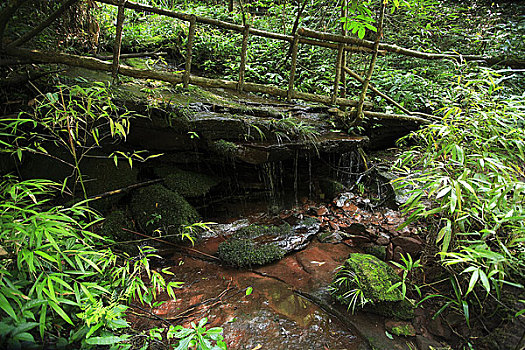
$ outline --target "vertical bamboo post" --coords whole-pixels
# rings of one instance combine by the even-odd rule
[[[113,81],[117,78],[120,62],[120,57],[122,38],[123,24],[124,20],[125,8],[124,6],[127,0],[120,1],[118,8],[117,18],[116,33],[115,44],[114,44],[112,73]]]
[[[196,15],[191,15],[189,20],[190,24],[189,28],[187,45],[186,56],[185,70],[183,78],[183,85],[186,90],[189,85],[190,79],[192,60],[192,48],[195,35],[196,19]]]
[[[241,53],[241,59],[239,71],[239,80],[238,85],[237,87],[238,91],[243,91],[244,85],[245,72],[247,56],[247,48],[248,44],[249,32],[250,25],[245,25],[245,28],[243,32],[242,46]]]
[[[347,64],[347,54],[346,50],[343,50],[342,63],[340,70],[341,68],[341,83],[342,87],[341,96],[342,98],[346,98],[346,73],[344,69],[344,68]],[[347,0],[343,0],[343,5],[342,7],[341,16],[345,18],[348,17],[348,2]],[[348,32],[346,28],[345,22],[343,22],[342,25],[341,29],[341,33],[343,36],[347,36]]]
[[[331,104],[335,103],[337,96],[339,84],[340,83],[342,62],[344,50],[344,45],[343,43],[339,43],[338,48],[338,52],[336,62],[336,69],[335,67],[336,72],[334,83],[333,91],[331,99]]]
[[[291,102],[291,101],[294,96],[294,84],[297,61],[298,52],[299,40],[300,36],[296,33],[294,37],[292,45],[291,62],[291,67],[288,87],[287,98],[287,102]]]
[[[376,39],[374,43],[373,53],[370,62],[369,68],[366,74],[365,80],[363,84],[357,108],[357,112],[356,117],[352,124],[353,125],[360,125],[364,115],[363,110],[366,94],[371,81],[371,77],[373,73],[375,64],[378,54],[379,46],[381,39],[383,35],[383,25],[385,10],[385,0],[381,0],[381,6],[379,16]]]

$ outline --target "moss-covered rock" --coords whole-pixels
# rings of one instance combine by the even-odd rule
[[[376,257],[381,260],[385,261],[386,257],[386,246],[382,246],[373,244],[371,245],[365,246],[364,249],[365,253],[372,255]]]
[[[105,219],[103,223],[100,231],[102,235],[109,237],[117,241],[125,241],[137,239],[135,235],[123,229],[128,229],[132,230],[134,229],[132,221],[126,212],[122,210],[115,210],[110,213]]]
[[[235,239],[233,238],[220,244],[218,250],[218,256],[226,263],[233,266],[241,268],[267,264],[280,259],[283,257],[285,252],[275,244],[272,243],[260,245],[256,245],[251,239]]]
[[[290,234],[292,227],[288,223],[284,223],[281,225],[276,226],[256,225],[251,225],[243,227],[236,231],[232,237],[242,239],[255,239],[261,237],[281,237]]]
[[[369,307],[370,311],[386,316],[404,319],[409,319],[413,317],[413,308],[410,302],[406,301],[398,288],[390,290],[390,287],[396,283],[402,280],[389,265],[374,256],[368,254],[354,253],[349,256],[343,266],[336,274],[333,285],[334,291],[333,293],[339,301],[345,304],[350,304],[350,299],[343,296],[354,289],[362,290],[364,296],[371,305]],[[348,277],[347,283],[335,283],[338,279]]]
[[[216,186],[219,182],[218,180],[210,176],[204,174],[181,170],[176,168],[162,168],[156,171],[158,175],[164,178],[164,182],[167,187],[185,197],[198,197],[203,196],[209,192],[212,187]]]
[[[150,234],[157,236],[162,235],[170,235],[171,240],[179,240],[177,236],[181,231],[183,225],[190,224],[199,221],[200,217],[196,210],[179,194],[166,188],[162,185],[155,185],[139,189],[133,196],[131,206],[134,217],[141,228]]]
[[[210,146],[211,150],[217,154],[224,157],[228,159],[234,159],[237,154],[238,147],[235,143],[227,141],[220,139],[221,140],[214,141]]]

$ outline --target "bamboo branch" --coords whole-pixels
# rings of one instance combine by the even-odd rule
[[[140,53],[136,53],[120,54],[120,58],[123,59],[134,58],[149,57],[162,56],[166,56],[168,52],[144,52]],[[94,57],[101,60],[111,60],[113,59],[113,55],[106,55],[108,56],[102,55],[95,55]],[[0,60],[0,65],[2,64]]]
[[[431,122],[426,119],[416,116],[397,114],[392,114],[377,112],[368,111],[364,111],[363,113],[365,117],[372,118],[382,119],[389,120],[402,120],[414,122],[421,124],[431,124]]]
[[[333,88],[332,99],[332,103],[334,103],[337,97],[338,90],[341,77],[342,66],[344,49],[344,44],[339,44],[338,55],[337,53],[336,63],[334,84]]]
[[[454,59],[458,61],[478,61],[487,63],[489,65],[501,64],[510,66],[516,68],[525,67],[525,59],[508,59],[504,57],[496,57],[477,55],[463,55],[455,53],[430,53],[404,48],[394,44],[380,43],[379,50],[403,55],[413,57],[429,60]],[[372,49],[374,46],[374,42],[366,40],[358,39],[352,37],[317,31],[305,28],[301,28],[299,32],[302,36],[330,42],[344,43]]]
[[[376,39],[373,47],[374,52],[371,58],[369,68],[364,82],[362,88],[358,104],[356,117],[352,124],[353,125],[360,125],[363,115],[363,108],[366,95],[374,69],[375,63],[377,58],[380,41],[383,35],[383,24],[385,9],[385,1],[387,0],[382,0],[381,3]]]
[[[291,101],[294,96],[294,83],[297,63],[298,49],[299,39],[299,35],[295,35],[292,45],[291,64],[289,80],[287,95],[286,97],[288,102],[292,102]]]
[[[417,112],[412,112],[408,110],[390,97],[376,88],[375,86],[370,83],[369,85],[369,89],[389,103],[400,109],[400,110],[409,115],[417,115],[426,118],[431,119],[435,119],[435,117],[431,115],[423,113]],[[345,66],[343,68],[345,72],[355,79],[364,84],[365,79],[352,70]]]
[[[78,0],[65,0],[61,6],[45,20],[40,24],[32,30],[28,32],[13,42],[8,45],[8,47],[14,47],[19,46],[27,42],[40,33],[59,17]]]

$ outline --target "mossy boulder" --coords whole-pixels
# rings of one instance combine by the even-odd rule
[[[281,225],[271,226],[261,225],[257,225],[253,224],[245,227],[243,227],[236,231],[233,237],[236,238],[253,239],[260,238],[264,238],[281,237],[290,234],[292,227],[288,223],[284,223]]]
[[[386,260],[386,246],[384,246],[372,244],[372,245],[365,246],[364,249],[365,253],[372,255],[384,261]]]
[[[165,167],[156,170],[156,173],[164,179],[165,186],[185,197],[198,197],[206,195],[211,189],[219,183],[217,179],[207,175],[190,171],[186,171],[171,167]]]
[[[123,241],[134,240],[138,238],[132,233],[128,231],[124,230],[125,229],[134,230],[133,222],[126,212],[122,210],[116,210],[108,214],[103,223],[100,231],[102,235],[109,237],[113,239],[118,242]]]
[[[235,143],[221,139],[216,141],[215,141],[210,144],[210,148],[214,153],[227,159],[233,159],[237,156],[239,148]]]
[[[402,280],[389,265],[372,255],[357,253],[352,253],[345,262],[343,266],[336,274],[333,285],[334,291],[333,293],[340,302],[350,305],[350,299],[343,296],[354,289],[361,290],[369,303],[368,309],[373,312],[389,317],[396,317],[402,319],[409,319],[413,317],[413,308],[410,302],[406,301],[398,287],[390,291],[390,287],[396,283]],[[348,278],[347,283],[336,283],[336,281],[345,276]]]
[[[285,252],[274,243],[260,245],[256,245],[251,239],[237,239],[233,238],[220,244],[218,248],[218,254],[219,258],[229,265],[241,268],[249,267],[259,265],[264,265],[280,259],[284,256]]]
[[[134,225],[132,220],[126,211],[120,210],[115,210],[108,214],[101,227],[100,232],[102,235],[108,237],[116,242],[116,247],[121,250],[130,254],[134,254],[138,253],[137,242],[132,242],[141,238],[131,232],[125,230],[125,229],[134,230]]]
[[[133,196],[131,206],[133,215],[140,227],[149,234],[157,236],[162,235],[169,235],[168,239],[175,241],[179,241],[183,225],[194,223],[201,219],[197,211],[178,193],[170,190],[162,185],[159,184],[139,189]]]

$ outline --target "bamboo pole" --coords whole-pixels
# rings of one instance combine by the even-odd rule
[[[344,49],[343,50],[344,46],[345,45],[340,43],[336,60],[335,71],[335,76],[333,89],[332,98],[332,103],[334,103],[337,97],[338,90],[339,84],[340,83],[342,62]]]
[[[345,98],[346,96],[346,73],[344,69],[342,69],[346,66],[347,62],[347,51],[343,50],[342,62],[341,67],[341,80],[342,88],[341,97]],[[348,17],[348,2],[347,0],[343,0],[341,12],[341,17],[345,18]],[[344,21],[341,25],[341,33],[343,36],[347,36],[348,32],[346,28],[345,22]]]
[[[192,60],[192,49],[195,36],[196,16],[192,15],[190,18],[190,24],[188,32],[188,36],[187,47],[186,55],[185,70],[183,78],[183,85],[186,90],[189,85],[190,79]]]
[[[389,103],[400,109],[400,110],[409,115],[418,115],[424,118],[434,119],[436,117],[424,113],[416,112],[412,112],[408,110],[390,97],[376,88],[375,86],[370,83],[369,85],[369,89]],[[362,83],[364,83],[365,79],[355,72],[347,67],[343,65],[343,70],[352,77]]]
[[[377,52],[379,47],[380,41],[383,35],[383,23],[386,4],[385,6],[385,2],[387,0],[382,0],[380,9],[378,25],[376,39],[374,45],[374,52],[371,58],[369,67],[364,83],[363,81],[362,91],[360,95],[357,111],[356,117],[351,125],[360,125],[363,118],[364,103],[366,95],[374,69],[375,64],[377,57]]]
[[[238,89],[239,91],[243,91],[244,84],[245,72],[247,56],[247,48],[249,36],[249,31],[250,25],[246,25],[243,34],[242,44],[241,55],[241,59],[239,71],[239,78]]]
[[[123,26],[125,14],[125,7],[126,0],[123,0],[118,7],[117,19],[116,32],[115,42],[114,46],[112,68],[112,76],[115,81],[117,77],[120,64],[120,57],[122,38]]]
[[[112,64],[108,62],[91,57],[86,57],[64,53],[48,52],[18,48],[9,48],[4,51],[7,55],[24,59],[29,59],[44,63],[49,63],[62,64],[96,70],[110,72],[112,71]],[[137,69],[122,64],[119,69],[119,74],[141,79],[153,79],[176,84],[183,82],[183,74],[164,71],[154,71],[146,69]],[[189,83],[197,86],[213,88],[222,88],[232,90],[237,90],[238,82],[219,79],[212,79],[191,75]],[[244,87],[244,91],[250,92],[263,93],[282,98],[287,98],[288,94],[288,90],[279,88],[271,85],[267,85],[245,82]],[[298,92],[294,91],[293,98],[325,104],[331,104],[331,97],[309,93]],[[357,101],[348,99],[337,98],[335,103],[340,106],[357,106]],[[369,102],[364,102],[367,108],[372,106]]]
[[[23,35],[19,38],[8,45],[9,46],[19,46],[27,42],[37,35],[50,25],[50,24],[64,13],[68,9],[75,3],[79,0],[65,0],[61,6],[41,23],[33,29]]]
[[[525,60],[522,59],[510,60],[500,57],[495,57],[476,55],[466,55],[446,53],[429,53],[405,48],[392,44],[380,43],[379,47],[379,51],[383,51],[429,60],[452,59],[463,61],[483,61],[491,65],[504,62],[509,65],[521,66],[525,64]],[[350,44],[370,49],[374,49],[374,42],[366,40],[363,40],[352,37],[317,31],[305,28],[301,28],[299,34],[305,37],[312,38],[324,41]]]
[[[289,80],[287,96],[286,95],[287,101],[287,102],[291,102],[292,98],[294,98],[294,84],[297,62],[298,51],[299,41],[299,35],[295,34],[293,42],[292,45],[291,64]]]

